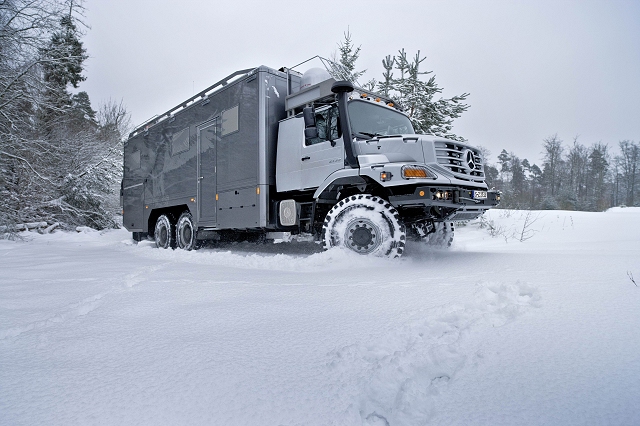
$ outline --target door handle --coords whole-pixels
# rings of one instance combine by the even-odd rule
[[[300,159],[303,161],[308,160],[311,158],[308,156],[306,156]]]

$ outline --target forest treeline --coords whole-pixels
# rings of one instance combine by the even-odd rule
[[[523,209],[561,209],[568,210],[601,211],[613,206],[640,206],[640,143],[628,140],[620,141],[614,149],[600,142],[587,146],[581,143],[576,136],[570,144],[564,143],[556,134],[544,139],[542,145],[543,158],[541,166],[520,158],[515,153],[504,150],[498,155],[496,164],[485,164],[485,172],[488,186],[501,190],[503,194],[501,207]],[[485,150],[484,157],[488,158],[490,153]]]
[[[116,226],[115,214],[119,208],[118,190],[122,167],[122,141],[129,124],[129,116],[122,104],[110,101],[94,110],[86,92],[76,90],[85,79],[82,73],[88,56],[81,40],[85,26],[82,20],[84,8],[81,0],[2,0],[0,5],[0,225],[5,232],[25,223],[59,223],[61,227],[88,226],[99,229]]]

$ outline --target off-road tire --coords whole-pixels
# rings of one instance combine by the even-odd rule
[[[407,238],[411,241],[415,241],[429,246],[445,248],[450,247],[453,241],[454,235],[454,226],[453,222],[442,222],[422,221],[424,222],[413,223],[409,228]]]
[[[367,254],[382,257],[400,257],[405,250],[406,234],[405,227],[400,218],[398,211],[387,201],[379,197],[368,194],[361,194],[348,197],[338,202],[327,214],[323,224],[321,238],[325,250],[335,247],[342,247],[360,254]]]
[[[198,249],[199,245],[196,239],[196,233],[191,213],[188,211],[184,211],[181,215],[178,220],[176,227],[176,239],[177,247],[187,251],[191,250]]]
[[[172,248],[172,249],[176,247],[175,234],[175,225],[171,219],[168,215],[162,215],[156,220],[156,225],[154,231],[154,239],[158,248],[164,248],[162,249]]]
[[[451,246],[454,238],[454,226],[453,222],[434,222],[435,232],[429,234],[421,240],[425,243],[425,244],[436,247],[446,248]]]

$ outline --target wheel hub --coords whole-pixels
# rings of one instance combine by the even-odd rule
[[[374,251],[382,242],[380,229],[371,220],[360,218],[350,222],[347,226],[345,238],[347,247],[358,253],[368,253]]]
[[[356,229],[354,229],[351,238],[354,244],[358,246],[367,246],[373,241],[374,235],[371,230],[365,227],[364,226],[360,227],[356,224]]]
[[[182,232],[182,239],[185,245],[191,241],[192,236],[192,232],[191,227],[187,225],[188,226],[184,226]]]

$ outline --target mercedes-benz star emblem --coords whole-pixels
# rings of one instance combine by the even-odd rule
[[[471,171],[474,171],[476,167],[475,157],[473,152],[470,150],[466,150],[464,154],[465,164],[466,168]]]

